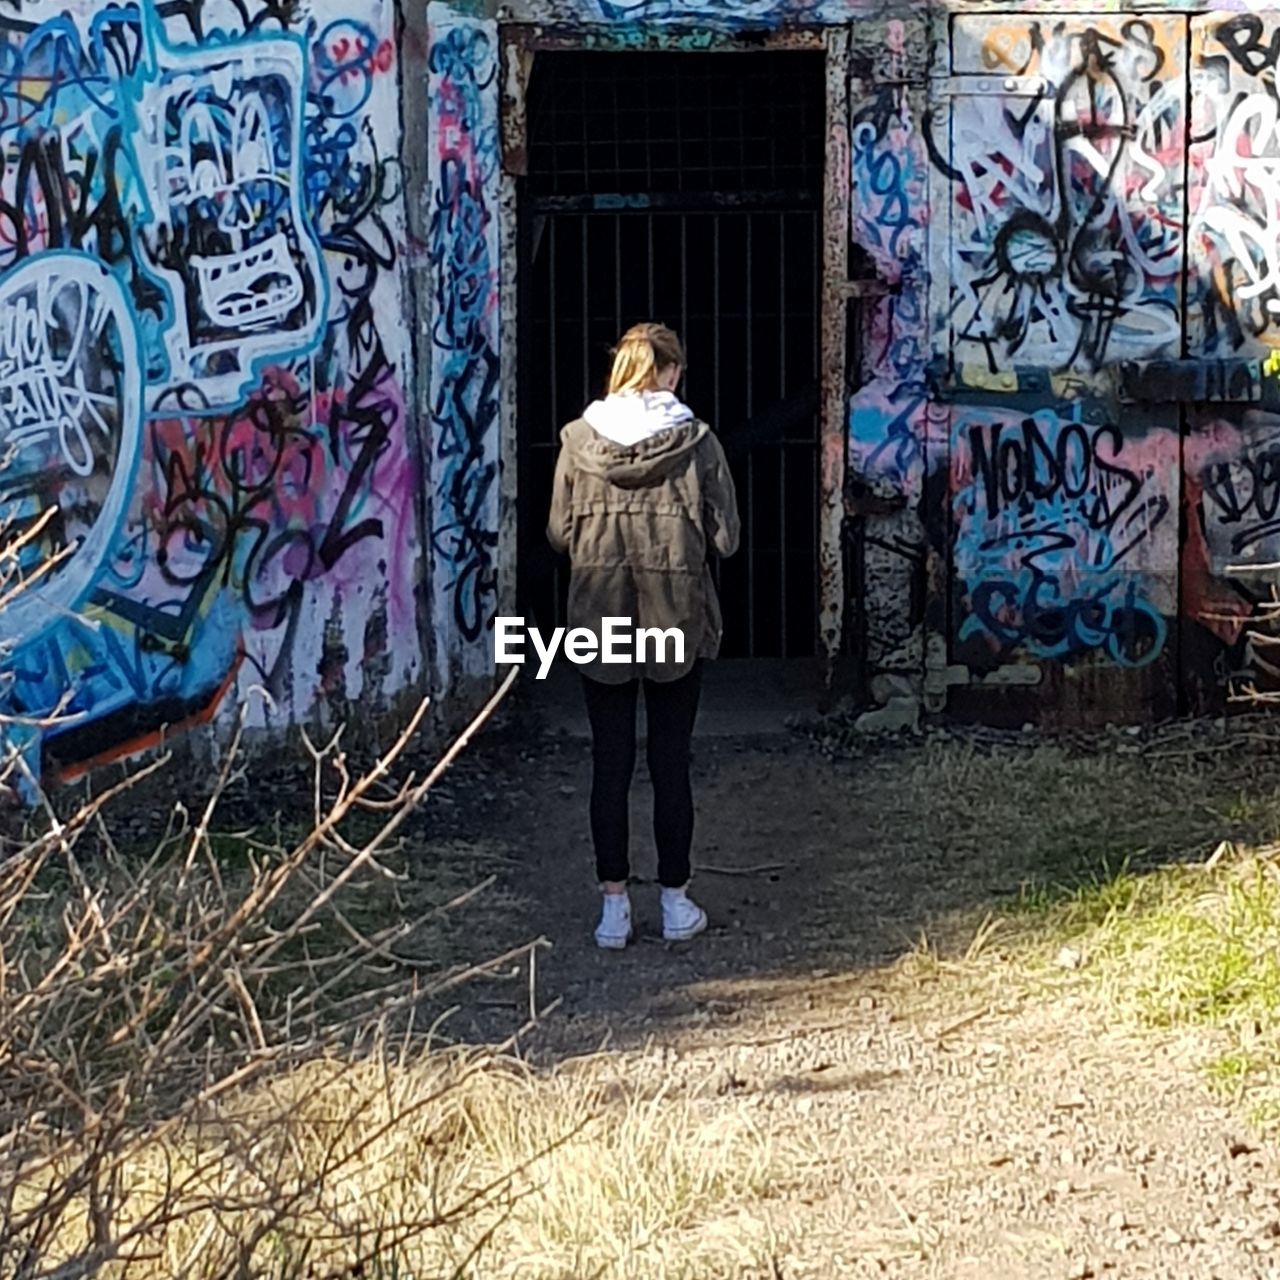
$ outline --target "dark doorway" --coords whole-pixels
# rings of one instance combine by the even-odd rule
[[[725,616],[724,657],[811,657],[817,652],[818,404],[825,110],[824,65],[821,53],[757,51],[738,53],[538,53],[527,98],[529,166],[520,209],[519,608],[541,628],[563,623],[567,567],[546,549],[544,530],[559,429],[603,391],[611,345],[630,324],[653,318],[680,332],[690,359],[682,396],[718,432],[731,461],[743,513],[743,549],[717,569]]]

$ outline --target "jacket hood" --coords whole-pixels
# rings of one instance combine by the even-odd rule
[[[708,425],[692,417],[647,436],[635,444],[623,445],[602,434],[584,417],[568,424],[561,433],[562,444],[579,469],[601,476],[619,487],[637,489],[661,482],[673,472],[685,466],[692,451],[709,431]]]
[[[659,433],[692,421],[694,417],[692,411],[669,390],[656,389],[642,392],[610,393],[602,400],[593,401],[584,412],[583,417],[598,433],[620,445],[631,446]]]

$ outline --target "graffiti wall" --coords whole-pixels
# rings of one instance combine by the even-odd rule
[[[497,19],[436,0],[401,23],[395,0],[0,0],[0,676],[0,711],[35,765],[65,776],[194,724],[245,714],[260,727],[381,706],[412,685],[448,693],[492,674],[489,632],[503,567],[503,386],[514,355],[501,345],[512,290],[501,136],[501,20],[637,35],[637,48],[796,26],[849,26],[849,230],[860,293],[851,343],[847,502],[861,557],[849,585],[877,698],[931,686],[951,706],[965,687],[1051,701],[1077,672],[1151,714],[1157,685],[1206,707],[1267,669],[1256,635],[1280,555],[1280,129],[1274,92],[1280,12],[955,13],[943,24],[926,6],[876,7],[849,0],[514,0]]]
[[[1176,352],[1180,339],[1185,126],[1183,49],[1186,19],[1156,16],[1067,19],[967,15],[956,22],[952,53],[954,75],[974,79],[956,91],[950,103],[950,154],[946,162],[951,188],[952,345],[957,360],[997,371],[1022,363],[1054,370],[1093,371],[1112,360]]]
[[[1258,656],[1248,632],[1274,590],[1263,566],[1278,560],[1270,479],[1280,392],[1280,158],[1274,85],[1280,13],[1093,10],[1081,3],[978,13],[932,5],[870,6],[854,0],[513,0],[499,20],[546,24],[560,39],[611,48],[693,48],[701,36],[844,24],[850,34],[849,133],[850,229],[859,300],[851,343],[846,507],[858,544],[850,591],[875,698],[928,689],[934,711],[966,704],[977,715],[1005,696],[1031,719],[1087,688],[1071,718],[1139,717],[1218,700]],[[498,28],[432,5],[430,249],[434,284],[430,453],[446,483],[432,492],[431,542],[436,616],[448,617],[449,650],[463,670],[481,670],[474,641],[491,609],[499,552],[497,390],[509,357],[498,350],[500,185]]]
[[[849,429],[850,501],[862,535],[860,612],[866,663],[877,689],[889,694],[922,665],[924,628],[922,581],[924,538],[919,509],[923,491],[929,399],[926,375],[928,353],[927,300],[928,162],[922,127],[925,105],[919,85],[923,73],[925,30],[920,19],[891,19],[883,26],[856,32],[854,66],[859,73],[851,107],[852,235],[863,272],[870,270],[888,291],[865,299],[859,316],[862,365],[855,373],[858,389],[850,398]]]
[[[497,31],[494,23],[465,17],[435,2],[428,7],[429,105],[427,220],[433,297],[430,326],[429,437],[433,479],[430,521],[440,683],[492,669],[488,625],[496,609],[499,512],[499,270],[498,191],[499,176]]]
[[[954,618],[956,653],[975,669],[990,668],[1015,651],[1049,661],[1095,655],[1124,668],[1142,668],[1156,661],[1166,649],[1169,617],[1176,613],[1176,577],[1166,569],[1177,560],[1176,495],[1168,492],[1162,434],[1140,435],[1111,421],[1096,422],[1077,404],[1023,414],[1003,409],[965,408],[956,412],[951,454],[956,580],[961,589]]]
[[[1194,21],[1191,51],[1193,83],[1193,140],[1190,150],[1192,197],[1189,252],[1191,289],[1188,309],[1194,345],[1205,357],[1268,353],[1280,340],[1280,149],[1277,144],[1277,105],[1273,90],[1275,68],[1280,57],[1280,14],[1250,13],[1211,15]]]
[[[1192,20],[1189,57],[1193,91],[1188,260],[1188,329],[1192,353],[1246,371],[1234,396],[1247,402],[1195,405],[1188,413],[1184,495],[1187,538],[1183,553],[1183,614],[1188,644],[1187,683],[1193,705],[1212,705],[1219,690],[1234,698],[1280,689],[1269,606],[1276,601],[1280,555],[1276,469],[1280,445],[1275,352],[1280,343],[1280,160],[1274,75],[1280,52],[1280,13],[1209,14]]]
[[[1185,453],[1186,535],[1182,559],[1182,606],[1186,646],[1185,682],[1192,707],[1213,707],[1224,697],[1247,698],[1253,689],[1269,692],[1280,687],[1280,672],[1271,640],[1275,632],[1267,606],[1276,601],[1277,565],[1280,561],[1280,414],[1265,409],[1225,407],[1216,411],[1204,406],[1193,413]]]
[[[64,775],[242,707],[259,726],[378,704],[419,676],[417,450],[407,411],[412,324],[398,264],[405,238],[394,7],[390,0],[155,4],[39,1],[0,15],[0,532],[8,552],[0,602],[0,699],[33,759]]]

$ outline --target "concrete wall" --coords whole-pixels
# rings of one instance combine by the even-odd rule
[[[419,618],[423,563],[420,451],[411,415],[413,320],[404,271],[405,205],[396,13],[392,0],[216,0],[111,6],[91,0],[12,0],[0,8],[0,441],[8,454],[0,478],[0,520],[31,534],[20,555],[31,582],[0,605],[4,712],[57,724],[9,728],[50,771],[69,776],[92,762],[131,752],[196,721],[226,722],[242,704],[257,727],[380,705],[421,681],[429,645]]]
[[[847,27],[852,37],[849,103],[850,237],[888,293],[861,304],[861,361],[848,407],[847,507],[861,535],[861,577],[848,586],[859,607],[872,694],[984,719],[1076,723],[1214,709],[1249,689],[1275,683],[1264,632],[1280,538],[1276,481],[1280,300],[1280,155],[1272,81],[1280,44],[1280,13],[1072,5],[992,14],[987,6],[641,0],[519,0],[497,8],[498,20],[542,25],[614,47],[697,47],[719,33],[807,26]]]

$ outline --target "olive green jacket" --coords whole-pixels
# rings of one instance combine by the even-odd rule
[[[602,683],[621,683],[638,676],[666,682],[686,675],[697,659],[717,656],[723,620],[707,557],[731,555],[739,546],[740,524],[734,485],[720,443],[707,424],[696,420],[666,430],[626,448],[598,433],[582,418],[562,429],[547,534],[554,549],[568,553],[571,563],[567,626],[587,628],[599,639],[603,617],[629,618],[635,628],[678,628],[685,634],[684,662],[656,661],[655,645],[648,645],[644,663],[606,664],[597,660],[581,667],[583,674]],[[674,659],[674,647],[668,644],[665,657]]]

